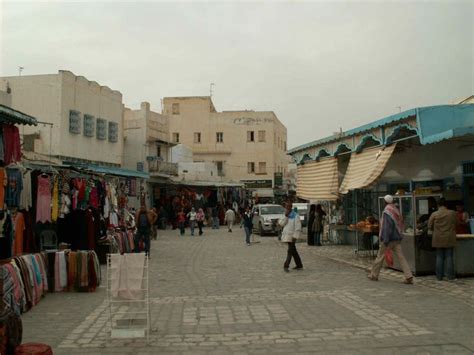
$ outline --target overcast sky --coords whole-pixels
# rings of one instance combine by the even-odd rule
[[[149,101],[156,111],[160,111],[160,98],[167,96],[209,95],[209,84],[215,83],[213,99],[217,110],[253,109],[274,111],[288,129],[288,148],[329,135],[341,127],[346,130],[396,112],[414,107],[450,103],[455,99],[474,94],[474,37],[473,33],[474,1],[447,0],[439,3],[406,1],[370,2],[162,2],[0,2],[1,24],[1,39],[0,76],[17,75],[19,66],[24,66],[24,75],[51,73],[64,69],[122,92],[125,105],[136,108],[141,101]]]

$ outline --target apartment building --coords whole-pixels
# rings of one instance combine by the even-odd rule
[[[149,172],[151,177],[162,177],[166,178],[177,175],[177,164],[171,162],[171,148],[176,144],[169,142],[169,121],[168,116],[152,111],[148,102],[142,102],[139,110],[134,110],[127,108],[124,109],[124,155],[123,163],[124,167],[140,171]]]
[[[176,144],[180,143],[192,148],[194,162],[213,162],[217,164],[218,174],[227,181],[242,182],[251,188],[274,188],[275,173],[285,173],[287,169],[287,158],[286,154],[287,131],[273,111],[254,111],[250,110],[217,112],[213,103],[211,97],[165,97],[163,101],[163,113],[169,117],[170,140]]]
[[[23,136],[24,148],[41,154],[53,156],[62,160],[78,163],[95,164],[118,167],[122,165],[123,155],[123,111],[122,94],[118,91],[89,80],[82,76],[76,76],[72,72],[60,70],[57,74],[4,77],[0,78],[0,90],[11,92],[11,103],[12,107],[35,117],[41,122],[46,122],[53,125],[39,125],[35,127],[26,126],[19,129]]]

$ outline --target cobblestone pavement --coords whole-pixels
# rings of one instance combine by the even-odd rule
[[[418,278],[414,286],[402,284],[402,275],[393,271],[383,271],[379,282],[371,282],[366,277],[364,258],[352,258],[350,249],[343,247],[309,247],[302,243],[297,245],[304,263],[304,270],[285,273],[282,267],[287,248],[272,237],[257,238],[259,242],[247,247],[244,242],[243,230],[236,229],[232,234],[222,229],[216,231],[206,230],[204,237],[179,237],[177,231],[165,231],[152,245],[150,272],[152,330],[148,345],[144,339],[108,339],[109,310],[104,286],[94,294],[78,293],[50,294],[31,311],[23,316],[25,342],[38,341],[52,345],[56,354],[218,354],[314,353],[359,354],[474,354],[474,313],[472,288],[474,280],[470,279],[437,283],[430,277]]]

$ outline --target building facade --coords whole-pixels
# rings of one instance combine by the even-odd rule
[[[123,163],[124,167],[141,171],[149,172],[151,176],[157,176],[168,177],[177,175],[177,165],[171,161],[171,149],[175,144],[169,142],[169,126],[168,117],[151,110],[149,102],[142,102],[139,110],[134,110],[127,108],[124,109],[124,155]]]
[[[265,188],[273,188],[275,173],[285,173],[287,168],[287,157],[286,153],[287,131],[274,112],[268,111],[261,112],[251,111],[228,111],[218,112],[214,106],[211,97],[165,97],[163,101],[163,113],[169,117],[170,140],[175,143],[184,144],[192,149],[194,162],[209,162],[217,164],[217,172],[225,181],[242,182]]]
[[[4,77],[0,78],[0,89],[11,93],[11,106],[37,118],[41,122],[46,122],[53,125],[39,125],[35,127],[23,127],[20,132],[23,136],[27,147],[31,147],[35,152],[78,163],[88,163],[119,167],[123,160],[123,109],[122,96],[120,92],[101,85],[82,76],[76,76],[72,72],[60,70],[57,74]]]

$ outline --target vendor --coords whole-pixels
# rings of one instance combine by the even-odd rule
[[[464,210],[464,206],[462,202],[457,204],[456,205],[456,215],[457,221],[456,234],[468,234],[470,233],[469,222],[469,214]]]

